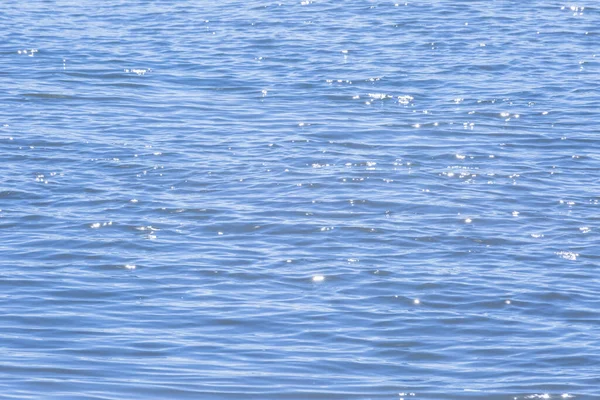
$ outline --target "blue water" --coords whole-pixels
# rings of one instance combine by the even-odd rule
[[[600,78],[600,10],[595,2],[481,0],[369,1],[30,1],[3,0],[0,13],[0,398],[93,399],[529,399],[600,398]]]

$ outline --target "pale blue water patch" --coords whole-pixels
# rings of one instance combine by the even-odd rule
[[[3,2],[0,20],[0,300],[4,314],[0,322],[0,396],[8,398],[103,399],[141,398],[264,399],[598,399],[600,351],[599,252],[600,213],[599,82],[599,10],[593,2],[438,1],[412,2],[257,1],[185,2],[108,1],[100,3],[65,1]]]

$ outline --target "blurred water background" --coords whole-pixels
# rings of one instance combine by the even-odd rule
[[[600,9],[595,2],[481,0],[369,1],[141,1],[2,1],[0,13],[0,398],[93,399],[527,399],[600,398],[600,182]]]

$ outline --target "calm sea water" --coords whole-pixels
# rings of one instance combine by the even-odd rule
[[[481,0],[379,1],[27,1],[3,0],[0,15],[0,397],[63,399],[527,399],[600,398],[600,113],[600,10],[595,2]]]

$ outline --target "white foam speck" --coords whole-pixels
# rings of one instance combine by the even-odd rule
[[[389,95],[384,93],[369,93],[368,96],[376,100],[382,100],[387,98],[391,98],[392,96]]]
[[[95,229],[100,227],[102,225],[99,223],[94,223],[90,225],[90,227]]]
[[[568,251],[559,251],[561,252],[556,252],[555,254],[564,259],[571,261],[576,261],[579,254],[577,253],[572,252]]]
[[[414,299],[413,303],[416,305],[419,305],[420,304],[420,300],[418,299]]]
[[[136,269],[136,266],[132,264],[127,264],[123,267],[130,270]]]
[[[138,76],[142,76],[146,73],[152,70],[149,68],[147,69],[135,69],[125,70],[125,72],[129,72],[137,74]]]
[[[326,278],[322,275],[316,275],[312,277],[312,281],[315,282],[323,282],[325,279]]]
[[[472,221],[472,219],[468,218],[467,218],[463,221],[466,223],[471,223]]]
[[[413,101],[414,99],[414,97],[408,95],[404,95],[402,96],[398,96],[398,103],[401,104],[406,105]]]

